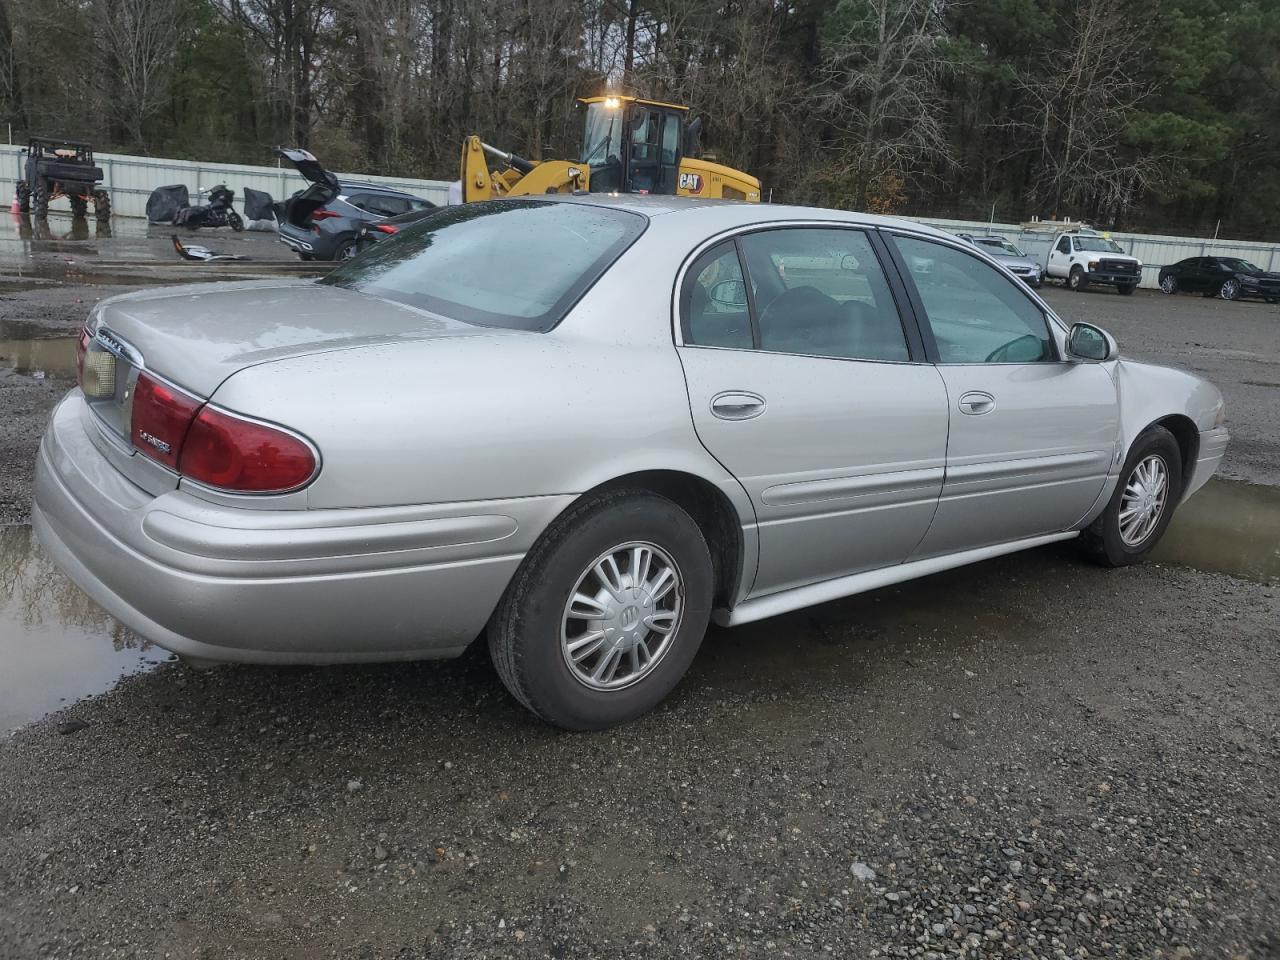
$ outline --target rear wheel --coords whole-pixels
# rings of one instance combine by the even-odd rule
[[[41,177],[37,177],[33,184],[31,198],[33,214],[38,218],[47,218],[49,203],[49,192],[48,183]]]
[[[336,261],[344,261],[353,258],[359,251],[359,244],[355,238],[347,238],[338,244],[336,248],[332,259]]]
[[[1132,283],[1118,284],[1118,291],[1123,295],[1132,295],[1138,284]]]
[[[88,205],[86,198],[74,195],[69,197],[70,206],[73,217],[78,218],[82,218],[86,216]]]
[[[1098,563],[1114,567],[1134,564],[1144,560],[1161,538],[1181,497],[1182,487],[1182,460],[1180,450],[1172,434],[1164,427],[1154,426],[1144,431],[1133,444],[1120,476],[1120,482],[1103,512],[1082,535],[1081,542],[1087,554]]]
[[[1068,279],[1068,287],[1072,290],[1077,292],[1081,291],[1088,286],[1089,281],[1082,268],[1077,265],[1071,269]]]
[[[92,194],[93,198],[96,218],[99,222],[109,222],[111,215],[111,203],[110,196],[106,190],[100,189],[95,189]]]
[[[1175,294],[1178,290],[1178,283],[1176,278],[1171,275],[1166,275],[1160,278],[1159,285],[1162,292],[1170,295]]]
[[[588,496],[555,521],[528,553],[489,623],[489,643],[492,659],[504,684],[517,700],[545,721],[574,730],[600,729],[639,717],[664,699],[685,673],[699,647],[708,622],[713,591],[713,573],[708,545],[694,520],[672,500],[637,489]]]
[[[19,204],[19,209],[21,213],[29,213],[31,192],[29,185],[25,179],[17,182],[15,189],[16,196]]]
[[[1219,290],[1219,294],[1223,300],[1234,300],[1238,298],[1240,293],[1240,282],[1233,278],[1223,282]]]

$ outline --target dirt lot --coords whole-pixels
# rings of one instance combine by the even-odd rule
[[[1068,543],[709,636],[690,676],[658,712],[613,733],[570,736],[536,724],[511,701],[484,660],[365,668],[191,670],[166,662],[0,740],[0,957],[402,958],[975,957],[1280,958],[1280,602],[1274,577],[1280,498],[1273,489],[1223,484],[1178,528],[1165,562],[1114,572],[1080,564]],[[1257,483],[1280,484],[1280,311],[1265,305],[1049,290],[1046,298],[1069,319],[1092,319],[1113,330],[1128,354],[1200,369],[1224,388],[1234,437],[1224,472]],[[68,381],[31,363],[0,361],[0,524],[0,621],[0,687],[47,648],[111,650],[137,666],[133,639],[103,617],[33,551],[26,526],[30,466],[43,418]],[[0,291],[0,343],[73,331],[101,287]],[[51,659],[65,673],[84,655]]]

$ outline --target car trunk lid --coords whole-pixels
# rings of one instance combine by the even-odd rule
[[[276,154],[291,162],[303,177],[309,181],[309,186],[284,202],[284,221],[298,227],[306,228],[311,224],[313,213],[334,199],[339,194],[339,184],[335,175],[325,169],[310,152],[302,149],[277,147]]]
[[[138,292],[102,301],[95,313],[93,333],[129,366],[143,366],[194,395],[207,398],[226,377],[244,367],[273,360],[392,341],[503,333],[497,330],[472,326],[408,305],[386,301],[340,287],[303,280],[269,280],[190,285]]]

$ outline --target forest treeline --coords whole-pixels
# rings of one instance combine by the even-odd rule
[[[614,89],[687,104],[705,118],[704,144],[719,160],[756,173],[775,200],[966,218],[1077,217],[1110,227],[1280,239],[1280,0],[512,0],[0,0],[0,103],[17,141],[31,132],[89,139],[101,149],[216,161],[269,162],[277,142],[308,146],[331,168],[454,179],[462,137],[469,133],[532,158],[575,156],[582,125],[575,98]]]

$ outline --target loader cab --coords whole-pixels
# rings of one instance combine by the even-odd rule
[[[687,107],[621,96],[605,96],[581,100],[585,113],[582,152],[578,162],[590,168],[589,186],[590,192],[619,192],[676,195],[679,184],[681,159],[685,152]]]

